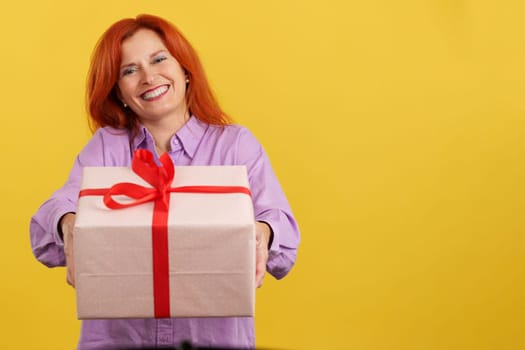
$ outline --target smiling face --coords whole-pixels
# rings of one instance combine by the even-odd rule
[[[119,98],[135,112],[142,123],[154,122],[166,118],[184,119],[187,109],[185,96],[186,92],[186,77],[184,71],[178,62],[170,53],[159,36],[154,31],[146,29],[140,29],[130,37],[123,41],[121,51],[122,56],[118,84]]]

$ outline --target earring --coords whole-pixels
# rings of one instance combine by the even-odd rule
[[[187,77],[185,81],[187,83],[191,82],[190,81],[188,77]]]
[[[129,106],[124,102],[123,103],[123,107],[126,108]]]

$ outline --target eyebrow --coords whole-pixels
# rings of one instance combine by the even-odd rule
[[[170,52],[169,51],[165,49],[161,49],[157,51],[156,51],[149,56],[150,58],[150,59],[159,54],[160,53]],[[136,65],[136,63],[135,63],[131,62],[133,63],[121,64],[120,69],[126,68],[127,67]]]

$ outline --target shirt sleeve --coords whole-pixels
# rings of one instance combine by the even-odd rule
[[[268,157],[261,145],[247,129],[243,128],[237,146],[238,162],[247,166],[249,180],[254,206],[255,219],[269,224],[273,232],[273,240],[269,250],[269,256],[267,267],[269,273],[278,279],[284,277],[291,269],[295,263],[300,237],[299,229],[288,202],[277,178],[272,168]]]
[[[76,212],[77,201],[80,185],[83,166],[104,166],[104,144],[101,132],[97,132],[76,158],[71,171],[67,180],[63,187],[54,192],[50,198],[43,203],[31,219],[30,224],[30,240],[33,253],[38,260],[48,267],[65,266],[65,257],[63,247],[63,242],[58,233],[58,222],[63,215],[69,212]]]

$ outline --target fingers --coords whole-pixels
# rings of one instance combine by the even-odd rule
[[[67,269],[66,280],[68,284],[74,288],[75,286],[74,269],[74,267],[68,265],[66,269]]]
[[[267,225],[263,223],[256,222],[256,270],[255,279],[256,287],[258,288],[262,286],[265,273],[266,273],[266,264],[268,260],[268,253],[267,244],[268,246],[267,236],[264,231],[269,229]]]
[[[73,237],[72,234],[68,240],[68,244],[64,246],[66,261],[66,279],[67,283],[73,287],[75,287],[75,271],[73,253]]]
[[[63,234],[64,242],[64,251],[66,262],[66,279],[67,283],[74,287],[75,285],[75,271],[73,254],[74,238],[73,231],[75,218],[75,214],[66,214],[62,219],[61,225]]]
[[[75,271],[73,255],[72,247],[72,243],[70,240],[70,245],[65,254],[66,258],[66,279],[67,283],[73,287],[75,287]]]
[[[256,255],[256,277],[255,275],[256,282],[256,287],[258,288],[262,286],[265,273],[266,273],[266,263],[268,258],[268,254],[265,249],[265,252],[261,252],[259,248],[257,248]]]

